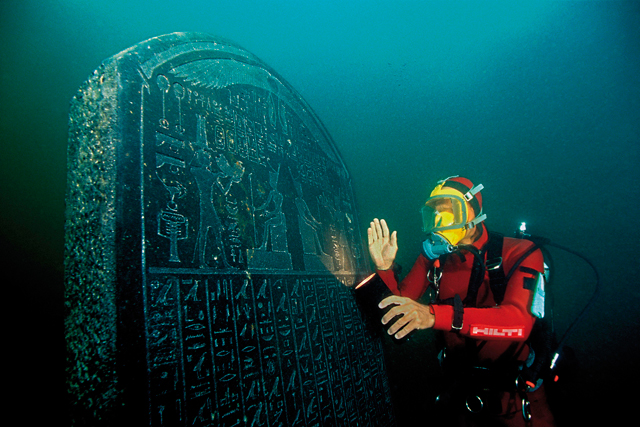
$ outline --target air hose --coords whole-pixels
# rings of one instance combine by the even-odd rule
[[[546,242],[547,245],[558,248],[581,258],[591,267],[595,275],[596,281],[596,285],[593,294],[578,316],[574,320],[567,329],[558,343],[557,348],[552,358],[550,369],[554,369],[560,356],[565,343],[575,328],[585,316],[588,311],[596,300],[601,290],[601,280],[600,275],[594,263],[589,258],[578,252],[565,246],[554,243]]]
[[[551,359],[550,369],[551,371],[555,368],[560,357],[565,343],[568,339],[575,328],[581,321],[596,300],[601,290],[601,280],[600,275],[594,263],[584,255],[579,252],[565,246],[551,242],[548,238],[533,236],[525,234],[526,226],[523,222],[517,235],[515,236],[528,239],[534,243],[531,252],[539,248],[544,251],[550,259],[550,254],[545,250],[545,246],[549,246],[557,248],[579,257],[587,263],[592,269],[595,275],[596,281],[594,292],[587,303],[583,308],[579,314],[573,321],[562,336]],[[525,256],[513,267],[507,276],[507,280],[512,273],[519,264],[527,256]]]

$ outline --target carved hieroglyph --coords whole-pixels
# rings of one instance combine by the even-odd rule
[[[68,348],[68,382],[75,423],[96,425],[126,419],[152,426],[233,426],[394,425],[380,343],[368,331],[349,291],[364,262],[350,177],[326,129],[296,91],[253,55],[227,41],[200,34],[179,33],[151,39],[108,59],[85,83],[71,102],[66,237],[66,329]]]

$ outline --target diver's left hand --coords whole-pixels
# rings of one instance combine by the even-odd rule
[[[435,317],[430,311],[430,307],[419,303],[409,298],[393,295],[386,298],[379,303],[379,308],[383,309],[389,306],[394,305],[382,318],[382,323],[385,325],[395,317],[401,314],[401,317],[390,326],[388,330],[388,335],[395,335],[395,339],[400,339],[417,329],[425,329],[432,328],[435,323]]]

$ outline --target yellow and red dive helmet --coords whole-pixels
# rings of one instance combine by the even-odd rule
[[[423,232],[438,234],[445,238],[450,244],[455,245],[466,236],[467,231],[486,219],[486,215],[482,211],[482,198],[480,192],[484,187],[480,184],[476,186],[468,179],[456,176],[439,181],[421,210],[423,223]],[[473,214],[470,213],[468,207],[473,208]]]

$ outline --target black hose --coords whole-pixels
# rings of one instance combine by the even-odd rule
[[[592,261],[582,254],[574,250],[560,244],[552,243],[549,239],[535,236],[526,236],[526,239],[533,241],[534,245],[519,261],[511,270],[507,276],[507,280],[514,271],[517,266],[531,253],[539,247],[544,253],[549,254],[545,247],[550,246],[560,249],[577,256],[583,260],[592,268],[595,275],[596,281],[594,292],[587,303],[578,315],[569,326],[558,343],[551,363],[551,368],[554,367],[563,349],[565,342],[567,341],[574,329],[584,317],[595,301],[601,290],[601,278],[596,266]],[[552,320],[552,331],[556,330]],[[553,304],[552,309],[553,312]]]
[[[536,236],[532,236],[526,235],[526,239],[531,241],[535,244],[518,260],[505,277],[505,283],[507,283],[520,264],[532,253],[539,248],[544,254],[550,255],[545,246],[551,246],[565,251],[581,258],[592,268],[596,278],[596,284],[594,292],[585,306],[580,313],[569,326],[558,343],[556,348],[555,355],[552,362],[553,367],[560,354],[565,343],[577,325],[584,317],[595,301],[601,290],[601,278],[596,266],[592,261],[582,254],[565,246],[553,243],[547,238]],[[458,248],[469,250],[477,258],[481,259],[479,254],[476,248],[472,246],[463,245]],[[552,322],[552,331],[556,330]],[[484,261],[480,263],[484,266]],[[481,277],[484,277],[484,271]]]
[[[595,301],[601,290],[601,280],[600,275],[595,265],[592,261],[582,254],[565,246],[549,242],[548,241],[547,245],[558,248],[572,254],[577,256],[582,259],[593,269],[596,279],[596,284],[594,292],[590,299],[583,309],[566,330],[558,344],[556,354],[559,354],[563,346],[575,327],[584,317]]]

